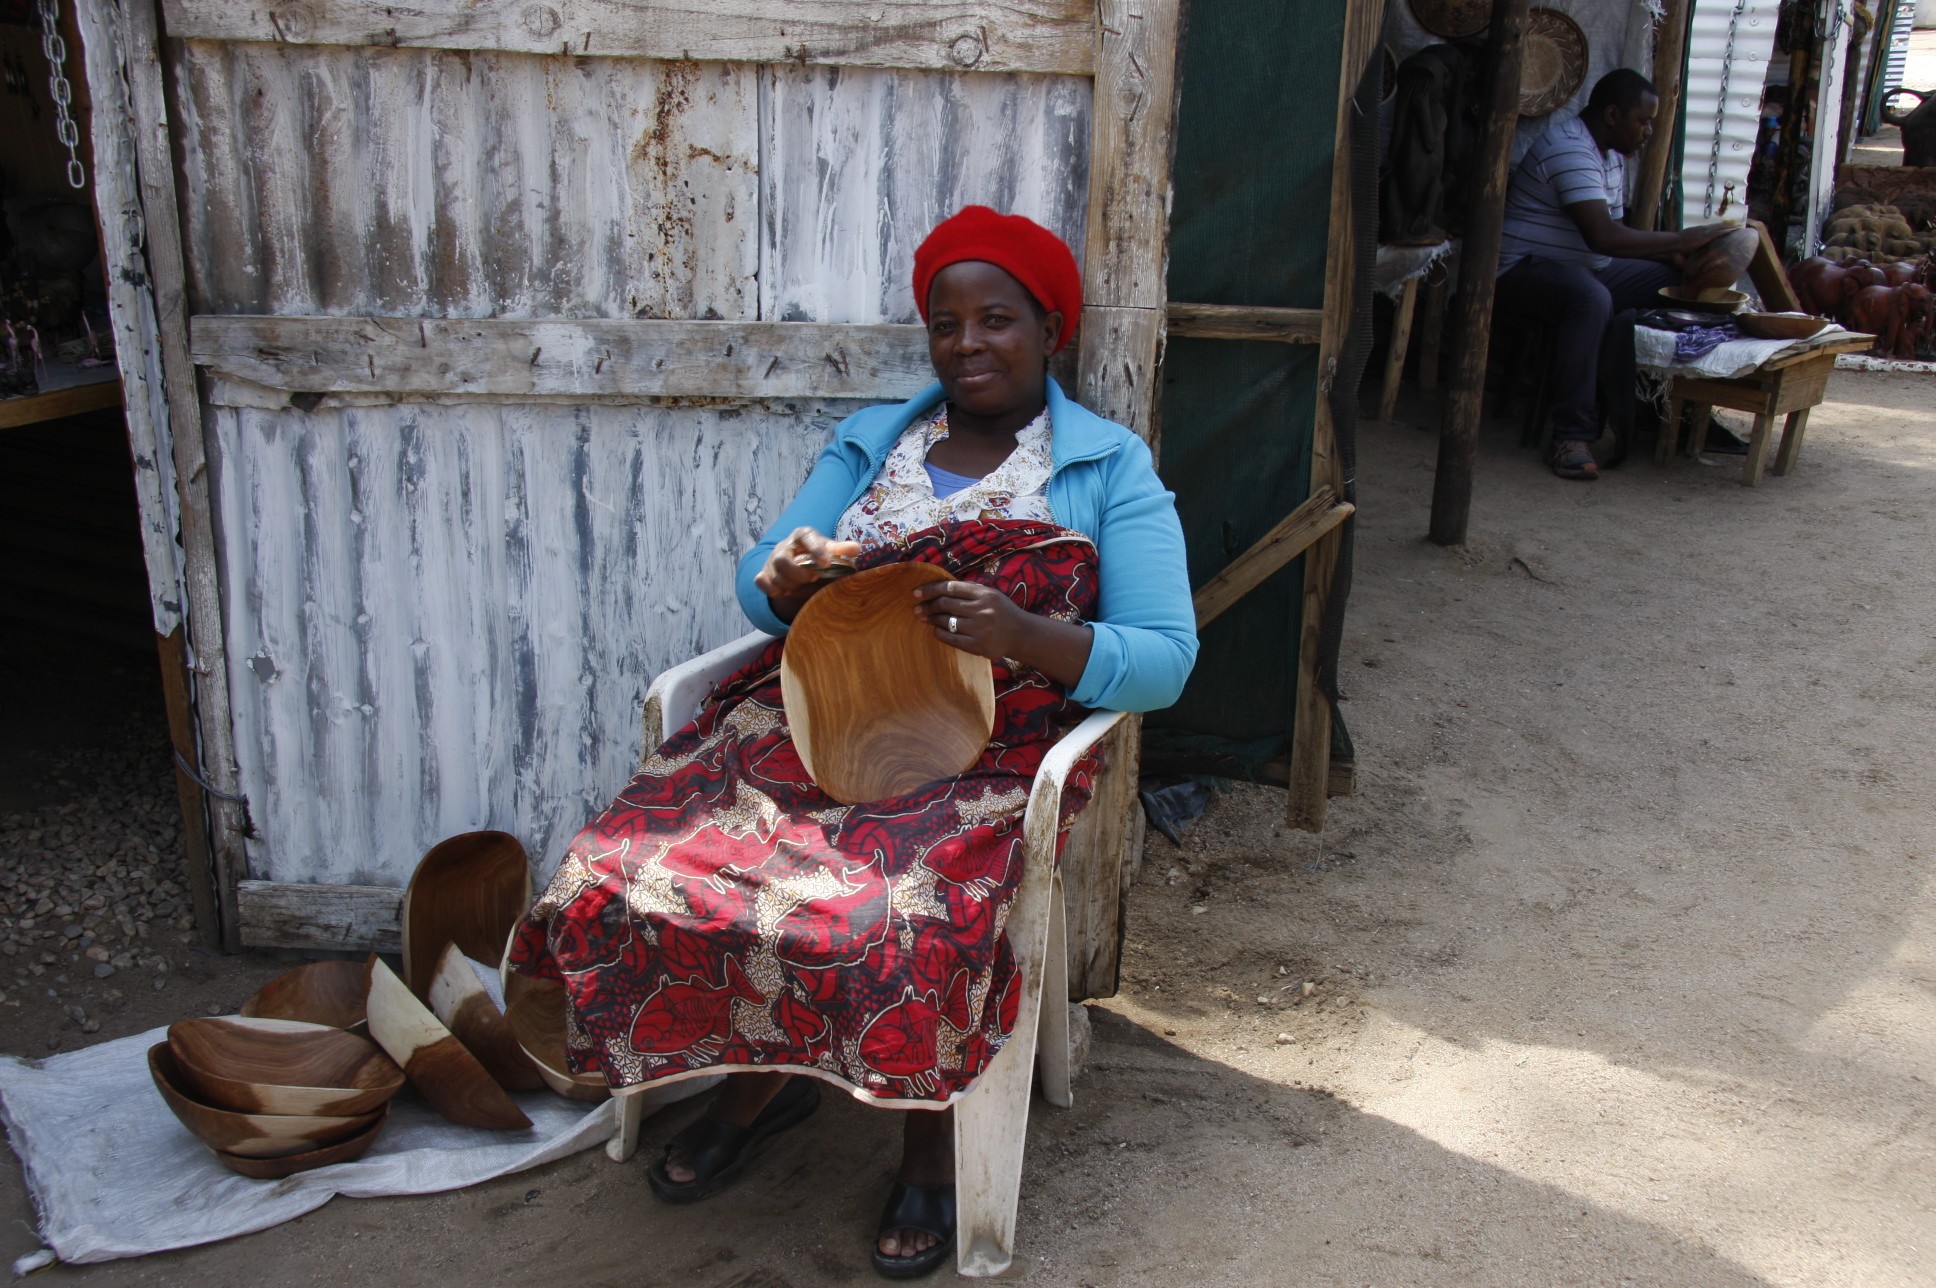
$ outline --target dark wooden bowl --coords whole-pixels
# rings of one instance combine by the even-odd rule
[[[949,578],[947,570],[927,563],[901,563],[869,569],[824,588],[802,608],[789,633],[780,664],[783,700],[792,737],[808,772],[827,794],[841,803],[859,804],[902,795],[966,771],[978,759],[992,734],[995,703],[990,661],[940,642],[927,622],[914,614],[917,587]]]
[[[223,1164],[241,1175],[260,1180],[279,1180],[291,1175],[333,1164],[353,1161],[361,1157],[376,1139],[387,1119],[387,1104],[373,1124],[357,1135],[314,1151],[271,1159],[248,1158],[216,1150],[215,1155]]]
[[[494,961],[509,931],[531,903],[531,879],[527,853],[515,837],[500,831],[475,831],[451,837],[434,846],[422,858],[405,893],[401,913],[404,979],[420,997],[425,996],[445,944],[455,943],[466,956],[485,962]]]
[[[431,1011],[476,1058],[499,1084],[509,1091],[530,1091],[546,1084],[518,1043],[502,1010],[493,1002],[469,961],[454,943],[447,946],[428,988],[428,1001]]]
[[[1757,338],[1775,340],[1798,340],[1812,337],[1828,326],[1829,322],[1823,318],[1764,313],[1747,312],[1737,316],[1736,323],[1744,333]]]
[[[1740,312],[1749,299],[1744,293],[1722,288],[1710,288],[1699,291],[1678,287],[1662,287],[1658,293],[1666,307],[1718,315],[1731,315]]]
[[[588,1101],[604,1100],[609,1094],[608,1082],[602,1074],[574,1074],[567,1071],[567,1000],[564,987],[554,981],[524,979],[507,1013],[507,1020],[525,1055],[551,1090],[570,1099]]]
[[[1691,292],[1715,288],[1731,288],[1742,277],[1759,246],[1759,233],[1754,229],[1740,228],[1720,235],[1690,255],[1683,269],[1683,287]]]
[[[170,1046],[162,1041],[148,1051],[149,1069],[157,1090],[181,1124],[211,1148],[251,1159],[277,1158],[312,1151],[360,1133],[380,1119],[386,1109],[358,1116],[292,1116],[236,1113],[202,1104],[187,1093]]]
[[[372,1112],[384,1105],[403,1085],[404,1071],[367,1039],[329,1026],[266,1018],[218,1017],[179,1022],[168,1029],[168,1041],[180,1072],[182,1088],[204,1104],[243,1113],[309,1116],[352,1116]]]
[[[366,1001],[368,984],[368,966],[364,962],[326,961],[307,964],[276,977],[257,991],[240,1010],[243,1017],[295,1020],[359,1032],[367,1029]]]
[[[402,1068],[434,1110],[451,1122],[496,1130],[528,1129],[530,1120],[476,1058],[403,983],[381,960],[372,955],[369,1018],[371,1035]]]

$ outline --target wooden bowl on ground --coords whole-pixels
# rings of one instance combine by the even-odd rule
[[[398,1063],[434,1110],[451,1122],[495,1130],[513,1130],[531,1127],[530,1120],[476,1058],[403,983],[382,961],[372,954],[369,1017],[371,1036]]]
[[[531,864],[517,838],[508,832],[464,832],[429,847],[403,894],[403,979],[420,998],[427,995],[445,944],[455,944],[468,956],[485,963],[497,954],[511,928],[531,905]]]
[[[157,1090],[182,1125],[212,1149],[251,1159],[278,1158],[312,1151],[359,1134],[383,1116],[383,1107],[372,1113],[355,1116],[290,1116],[235,1113],[199,1103],[187,1091],[169,1044],[162,1041],[148,1051],[149,1069]]]
[[[351,1116],[373,1112],[395,1095],[404,1082],[404,1071],[366,1038],[324,1025],[265,1018],[219,1017],[179,1022],[168,1029],[168,1042],[182,1077],[181,1087],[206,1104],[241,1113],[311,1116]]]
[[[1697,291],[1682,287],[1662,287],[1658,293],[1666,307],[1720,315],[1730,315],[1740,312],[1747,304],[1748,296],[1742,292],[1721,288],[1710,288]]]
[[[791,734],[805,767],[824,792],[841,803],[860,804],[905,794],[963,772],[977,761],[992,734],[995,706],[991,662],[938,641],[931,626],[915,615],[913,593],[918,587],[951,576],[945,569],[924,562],[882,566],[852,575],[821,590],[802,608],[789,633],[781,661],[782,694]]]
[[[270,1018],[300,1021],[360,1032],[367,1029],[368,966],[365,962],[325,961],[303,965],[272,980],[256,992],[241,1009],[240,1014],[248,1018]]]
[[[1731,288],[1742,277],[1760,244],[1760,234],[1754,229],[1738,228],[1719,236],[1689,255],[1683,270],[1683,288],[1694,292],[1716,288]]]
[[[1756,338],[1774,340],[1799,340],[1814,336],[1830,324],[1826,319],[1802,315],[1747,312],[1737,316],[1736,323],[1744,333]]]
[[[508,1024],[505,1013],[494,1003],[467,958],[454,943],[447,946],[427,991],[431,1013],[469,1050],[500,1085],[510,1091],[532,1091],[546,1084],[522,1049]]]
[[[387,1104],[370,1126],[353,1137],[313,1151],[271,1159],[248,1158],[218,1150],[214,1151],[218,1160],[235,1172],[258,1180],[279,1180],[301,1172],[360,1158],[376,1139],[387,1117]]]
[[[567,999],[564,987],[554,981],[525,979],[507,1013],[507,1020],[523,1052],[549,1089],[570,1099],[588,1101],[604,1100],[611,1092],[603,1074],[572,1074],[567,1068]]]

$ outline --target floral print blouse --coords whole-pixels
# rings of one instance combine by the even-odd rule
[[[835,539],[857,541],[867,550],[904,541],[911,535],[944,522],[992,518],[1053,522],[1046,491],[1052,470],[1050,417],[1047,408],[1017,434],[1016,446],[1001,466],[972,485],[939,499],[925,465],[930,448],[949,436],[946,402],[925,416],[917,418],[900,436],[867,491],[841,515],[834,534]]]

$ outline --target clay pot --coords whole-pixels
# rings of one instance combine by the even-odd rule
[[[514,836],[498,831],[477,831],[452,836],[433,847],[421,859],[405,893],[401,913],[404,979],[420,997],[425,997],[445,945],[455,943],[466,956],[482,961],[493,960],[509,931],[531,903],[531,877],[526,851]]]
[[[384,1108],[359,1116],[294,1116],[238,1113],[201,1104],[188,1093],[169,1044],[164,1042],[151,1047],[147,1055],[151,1076],[159,1093],[180,1122],[212,1149],[252,1159],[278,1158],[312,1151],[361,1133],[382,1118]]]
[[[182,1088],[204,1104],[241,1113],[291,1115],[350,1116],[371,1113],[385,1104],[403,1086],[403,1070],[367,1039],[328,1026],[267,1018],[220,1017],[179,1022],[169,1028],[167,1040],[180,1072]]]
[[[918,586],[950,578],[946,570],[926,562],[886,565],[855,574],[820,591],[802,608],[788,635],[781,663],[782,696],[794,743],[808,772],[827,795],[842,803],[859,804],[902,795],[966,771],[978,759],[992,734],[995,708],[991,662],[940,642],[927,622],[915,615],[913,593]]]
[[[260,1180],[279,1180],[301,1172],[360,1158],[374,1142],[387,1118],[387,1104],[369,1127],[353,1137],[313,1151],[271,1159],[248,1158],[217,1150],[215,1155],[223,1164],[241,1175]]]
[[[368,985],[368,966],[363,962],[323,961],[298,967],[265,984],[241,1007],[240,1015],[250,1018],[270,1018],[300,1021],[360,1032],[367,1029],[366,1000]]]
[[[497,1130],[528,1129],[530,1120],[469,1050],[443,1025],[380,959],[370,956],[371,982],[368,1007],[371,1036],[398,1064],[438,1114],[455,1123]]]

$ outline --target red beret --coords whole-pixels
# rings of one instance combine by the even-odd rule
[[[1082,295],[1080,273],[1071,250],[1061,238],[1023,215],[1002,215],[986,206],[969,205],[938,225],[914,252],[913,291],[922,321],[928,320],[930,287],[935,276],[945,267],[965,261],[981,261],[1000,267],[1016,279],[1046,311],[1059,312],[1064,320],[1056,351],[1067,345],[1075,334],[1080,319]]]

